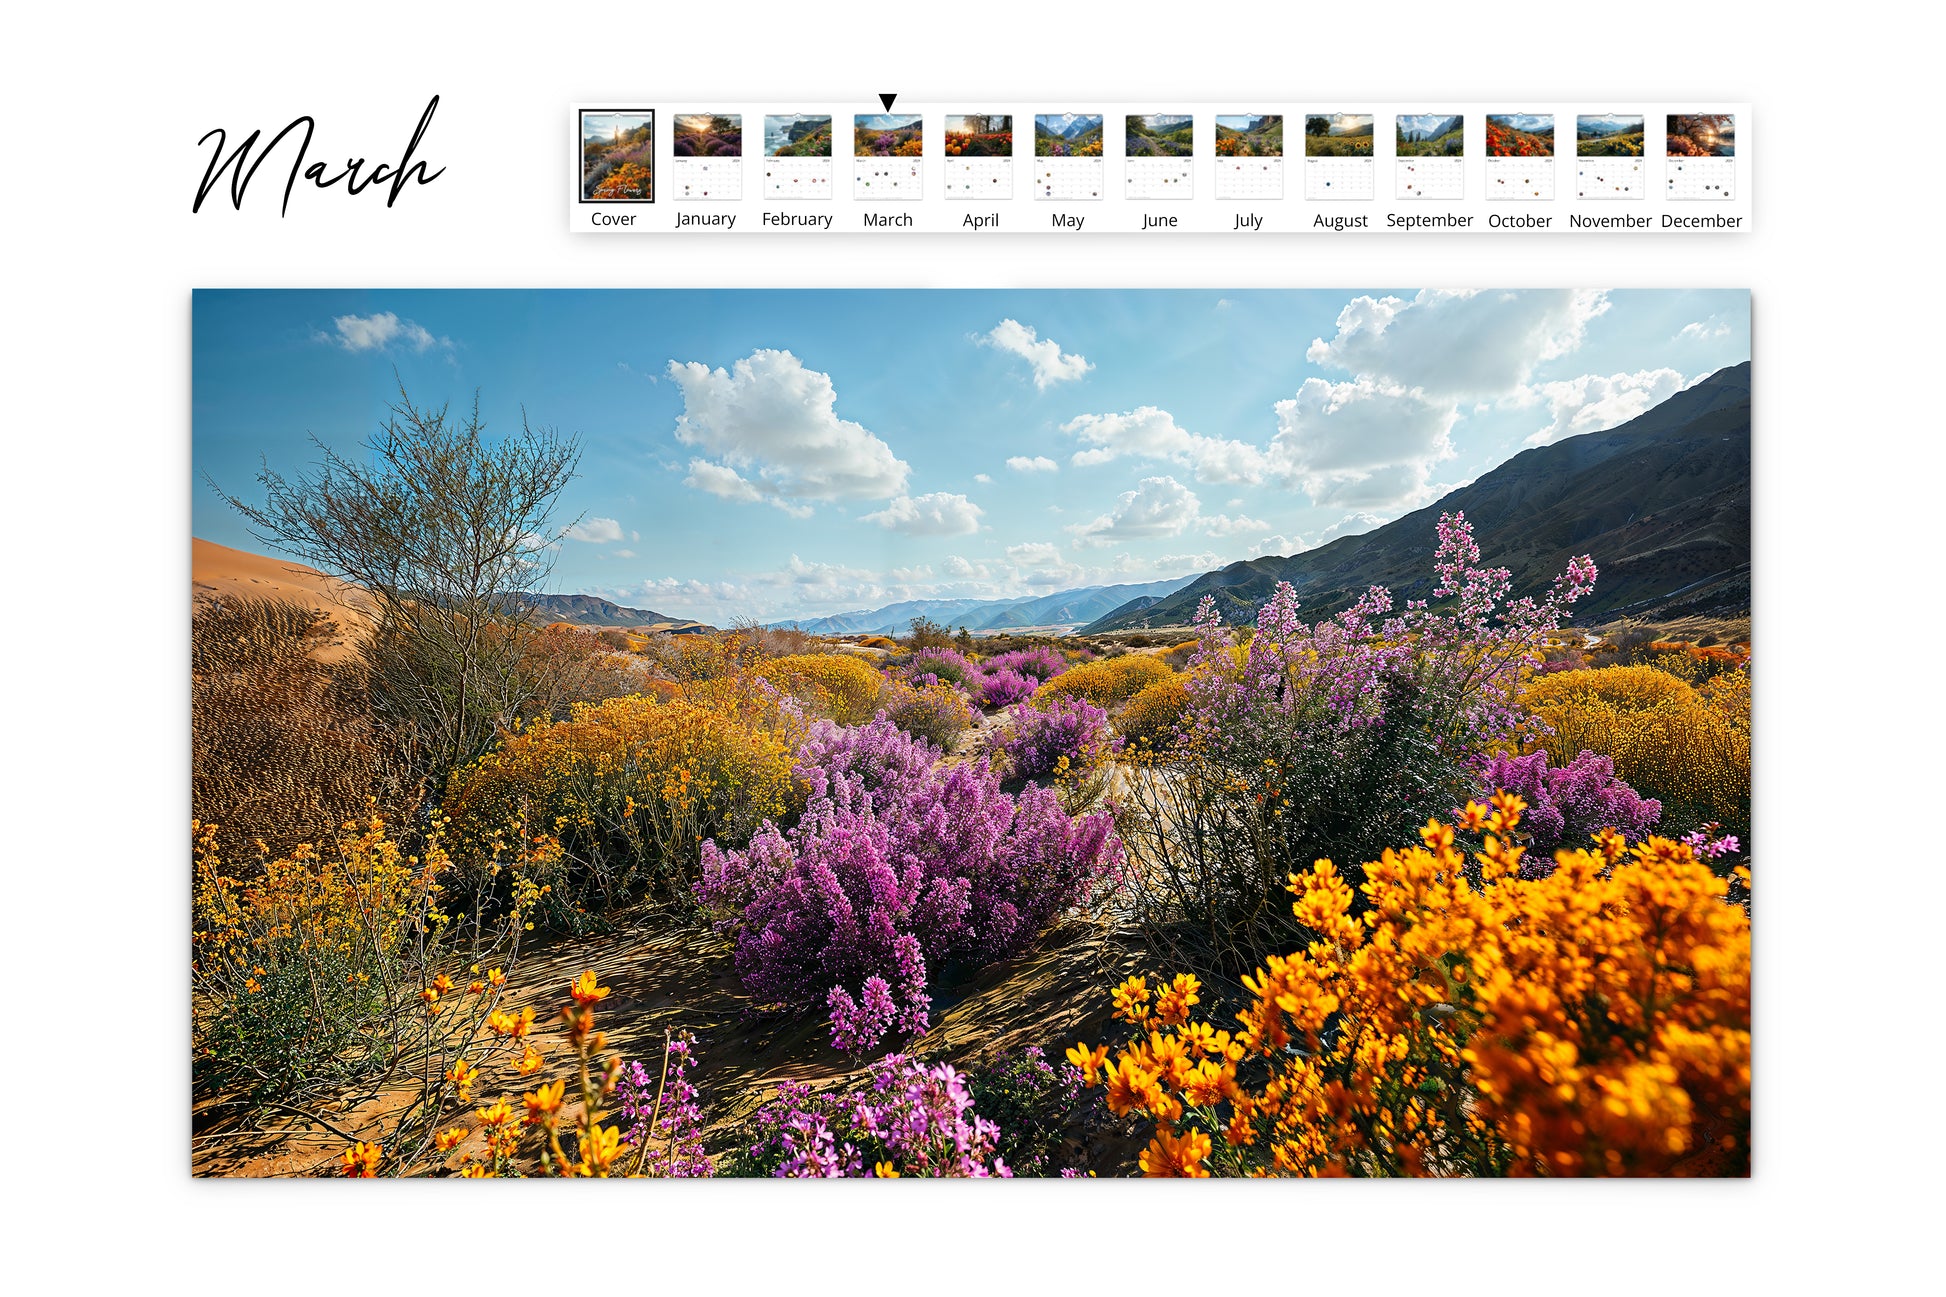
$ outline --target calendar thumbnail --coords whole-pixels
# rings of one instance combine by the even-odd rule
[[[739,114],[709,113],[675,114],[672,133],[672,167],[668,192],[677,199],[735,201],[742,199],[742,120]]]
[[[581,159],[581,201],[617,202],[653,202],[654,134],[653,110],[582,110],[579,115]]]
[[[1396,195],[1398,199],[1460,201],[1465,195],[1464,120],[1461,114],[1436,113],[1401,115],[1395,119]]]
[[[1374,159],[1374,118],[1371,114],[1334,113],[1306,115],[1305,124],[1305,147],[1304,186],[1306,200],[1366,200],[1375,197]]]
[[[1640,115],[1618,114],[1583,114],[1576,118],[1576,197],[1589,200],[1640,199],[1645,196],[1644,162],[1642,156],[1645,147],[1644,118]]]
[[[1726,114],[1667,115],[1665,151],[1667,155],[1665,197],[1672,200],[1728,201],[1735,197],[1735,116]]]
[[[1125,196],[1133,200],[1190,199],[1193,195],[1193,116],[1185,114],[1128,115],[1125,120]]]
[[[1498,201],[1552,201],[1555,197],[1555,149],[1554,120],[1551,114],[1510,113],[1489,115],[1486,120],[1486,199]]]
[[[1010,200],[1013,196],[1013,123],[1010,114],[958,114],[945,117],[945,195],[950,199]]]
[[[1230,201],[1277,200],[1283,197],[1284,118],[1280,115],[1242,114],[1215,117],[1216,198]]]
[[[917,200],[923,196],[922,172],[923,141],[921,116],[914,114],[873,114],[854,117],[854,198],[861,200]]]
[[[772,198],[817,200],[830,198],[832,183],[833,123],[829,115],[784,114],[766,116],[764,120],[765,195]]]
[[[1058,113],[1035,116],[1035,151],[1034,194],[1040,200],[1091,200],[1103,197],[1103,120],[1100,114]]]

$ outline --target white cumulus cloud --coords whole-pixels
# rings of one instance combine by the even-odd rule
[[[1431,486],[1430,475],[1433,465],[1454,455],[1450,434],[1458,413],[1449,402],[1434,401],[1417,392],[1368,378],[1336,384],[1311,377],[1293,397],[1275,404],[1278,427],[1269,455],[1281,477],[1304,490],[1315,503],[1370,507],[1423,503]]]
[[[856,422],[840,418],[835,411],[836,394],[829,375],[806,368],[790,351],[759,349],[726,370],[695,362],[670,362],[666,371],[681,391],[685,405],[674,430],[677,440],[714,458],[691,460],[688,484],[731,499],[788,502],[891,499],[904,494],[910,470],[887,443]]]
[[[1073,454],[1072,461],[1078,467],[1097,465],[1125,457],[1168,461],[1191,469],[1197,481],[1208,483],[1258,483],[1267,472],[1264,452],[1251,444],[1236,440],[1195,434],[1181,427],[1170,412],[1153,406],[1143,406],[1127,412],[1079,415],[1061,426],[1063,431],[1072,435],[1089,448]]]
[[[1009,457],[1006,461],[1006,467],[1015,472],[1022,473],[1051,473],[1058,472],[1058,464],[1050,458],[1038,455],[1033,457],[1023,456]]]
[[[453,345],[450,339],[436,336],[422,326],[408,319],[403,320],[392,311],[363,316],[351,314],[332,318],[333,332],[316,336],[349,352],[380,351],[395,348],[423,352],[435,347],[449,348]]]
[[[1540,446],[1584,433],[1606,430],[1632,419],[1683,389],[1687,381],[1677,370],[1664,368],[1611,375],[1583,375],[1573,379],[1537,384],[1527,390],[1516,404],[1546,403],[1551,421],[1525,438],[1525,445]]]
[[[890,502],[885,509],[864,516],[862,520],[911,536],[943,536],[971,534],[978,531],[983,510],[962,494],[938,492],[914,497],[901,496]]]
[[[1075,544],[1086,547],[1105,545],[1114,542],[1181,535],[1200,520],[1200,502],[1195,493],[1171,476],[1143,478],[1134,489],[1121,494],[1109,511],[1086,523],[1073,525],[1065,529],[1074,537]]]
[[[983,344],[1020,357],[1028,363],[1037,389],[1043,390],[1060,382],[1078,380],[1094,366],[1082,355],[1063,352],[1054,339],[1038,337],[1036,329],[1007,317],[977,340]]]
[[[616,519],[595,517],[586,519],[567,528],[564,533],[568,539],[596,544],[602,544],[621,541],[623,537],[623,530]]]
[[[1501,291],[1427,289],[1410,298],[1357,296],[1340,311],[1333,339],[1315,339],[1305,353],[1311,363],[1452,399],[1506,394],[1526,383],[1538,363],[1570,353],[1583,343],[1588,323],[1610,309],[1605,291],[1565,290]]]

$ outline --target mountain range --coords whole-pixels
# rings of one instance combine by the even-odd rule
[[[1574,607],[1575,620],[1586,625],[1624,617],[1667,619],[1688,615],[1744,616],[1750,609],[1751,535],[1750,364],[1727,368],[1611,430],[1581,435],[1523,451],[1469,484],[1384,526],[1292,556],[1263,556],[1205,574],[1165,597],[1139,596],[1081,629],[1083,634],[1188,624],[1206,594],[1229,623],[1250,621],[1281,580],[1292,583],[1309,620],[1343,609],[1370,585],[1387,586],[1397,601],[1430,597],[1437,522],[1442,513],[1465,512],[1487,564],[1511,569],[1516,594],[1541,594],[1574,555],[1591,554],[1600,572],[1594,593]]]
[[[1099,131],[1101,124],[1101,116],[1094,114],[1057,114],[1040,116],[1036,120],[1037,127],[1047,133],[1066,139],[1073,139],[1086,132]]]
[[[600,597],[584,594],[548,594],[522,593],[516,597],[527,607],[553,622],[565,622],[584,627],[648,629],[673,633],[686,633],[711,630],[706,624],[653,611],[621,606]]]
[[[819,634],[907,634],[913,618],[924,617],[952,629],[997,632],[1030,627],[1077,626],[1139,600],[1164,598],[1199,578],[1193,574],[1155,582],[1074,588],[1043,595],[995,599],[913,599],[873,609],[771,623],[778,628],[793,628]]]

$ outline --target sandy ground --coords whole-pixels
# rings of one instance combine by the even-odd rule
[[[506,1006],[536,1008],[535,1040],[550,1062],[539,1080],[568,1075],[571,1056],[555,1020],[570,982],[584,968],[593,968],[612,993],[599,1005],[598,1022],[614,1051],[656,1067],[665,1030],[690,1030],[697,1038],[695,1074],[708,1127],[705,1146],[715,1156],[735,1140],[738,1125],[786,1080],[804,1081],[820,1089],[858,1075],[863,1067],[830,1047],[828,1025],[817,1013],[759,1014],[735,978],[729,947],[695,922],[644,911],[607,936],[560,941],[526,956],[510,976]],[[911,1046],[913,1052],[960,1066],[1040,1044],[1056,1062],[1067,1045],[1085,1039],[1093,1043],[1108,1033],[1110,987],[1143,964],[1139,938],[1107,923],[1077,918],[1050,932],[1038,950],[991,966],[961,984],[935,989],[932,1031]],[[246,1130],[217,1120],[206,1110],[198,1118],[192,1141],[191,1171],[200,1176],[289,1176],[330,1170],[347,1141],[304,1120],[273,1116]],[[383,1131],[385,1116],[410,1102],[410,1089],[403,1085],[349,1106],[335,1105],[321,1115],[341,1132],[365,1137]],[[506,1093],[514,1103],[536,1082],[506,1068],[487,1072],[472,1105],[455,1109],[446,1123],[472,1125],[470,1111]],[[1110,1130],[1090,1150],[1090,1161],[1099,1174],[1125,1173],[1139,1145]],[[480,1151],[477,1132],[431,1171]]]

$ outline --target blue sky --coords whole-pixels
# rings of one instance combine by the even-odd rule
[[[316,461],[309,434],[348,455],[378,426],[400,380],[418,404],[480,400],[490,437],[518,428],[521,417],[580,436],[585,453],[556,528],[555,588],[705,621],[820,615],[920,597],[995,597],[1183,575],[1266,553],[1289,554],[1416,509],[1528,447],[1618,424],[1713,371],[1749,358],[1749,294],[1742,290],[1451,292],[1376,289],[1219,291],[708,290],[198,291],[193,308],[193,534],[225,545],[263,550],[203,478],[250,499],[260,458],[289,475]]]

